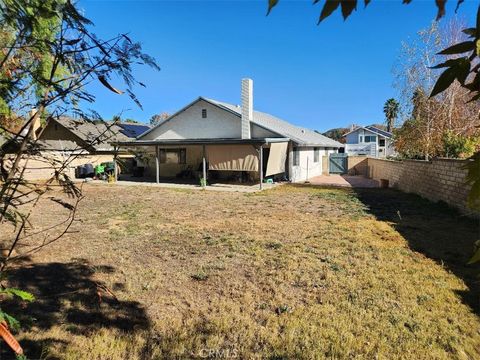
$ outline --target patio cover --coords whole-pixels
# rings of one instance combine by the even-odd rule
[[[254,146],[250,145],[208,145],[206,149],[209,166],[209,170],[247,171],[257,172],[259,170],[258,166],[259,162],[258,153]]]
[[[288,142],[283,142],[281,143],[273,143],[270,145],[270,149],[265,176],[268,176],[285,172],[285,164],[287,156],[287,152]]]

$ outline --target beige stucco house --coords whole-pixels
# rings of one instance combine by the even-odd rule
[[[343,145],[314,131],[294,125],[267,113],[253,110],[253,80],[243,78],[241,89],[241,105],[235,105],[203,97],[199,97],[153,128],[138,137],[135,141],[117,142],[116,145],[133,148],[146,154],[145,163],[147,173],[151,173],[158,183],[162,177],[173,177],[185,172],[197,172],[208,181],[213,175],[217,178],[247,175],[251,180],[260,181],[269,177],[280,178],[294,182],[300,182],[322,173],[322,158],[338,150]]]

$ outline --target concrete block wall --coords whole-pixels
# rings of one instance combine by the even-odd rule
[[[365,156],[348,156],[347,160],[348,174],[349,175],[360,175],[367,176],[368,174],[368,158]]]
[[[368,177],[372,178],[376,180],[385,179],[389,180],[389,186],[407,192],[416,194],[435,202],[442,201],[458,209],[464,214],[478,216],[478,214],[474,214],[467,206],[467,197],[471,187],[465,182],[467,172],[463,167],[468,160],[448,159],[441,158],[429,161],[409,160],[398,161],[370,158],[368,158]]]

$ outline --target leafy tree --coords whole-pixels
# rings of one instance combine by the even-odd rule
[[[133,42],[127,34],[119,34],[106,40],[98,38],[91,30],[92,22],[83,16],[70,0],[0,0],[0,109],[1,113],[0,130],[8,136],[9,143],[16,151],[11,155],[0,150],[0,221],[4,230],[11,226],[13,236],[5,245],[7,254],[0,262],[0,279],[4,279],[4,274],[9,264],[18,258],[15,251],[22,242],[22,257],[60,239],[68,230],[76,218],[76,210],[82,198],[82,191],[69,177],[65,171],[78,155],[78,150],[59,160],[43,154],[35,133],[43,131],[39,123],[42,118],[45,125],[54,118],[66,114],[92,121],[101,121],[99,114],[94,111],[84,111],[79,107],[80,102],[93,103],[95,98],[86,85],[98,81],[115,94],[127,94],[138,106],[142,106],[134,93],[135,85],[146,86],[135,79],[132,70],[133,64],[147,65],[155,69],[159,69],[154,59],[142,52],[140,44]],[[45,197],[68,210],[68,217],[48,229],[34,228],[32,221],[36,203],[55,187],[60,187],[71,196],[68,202],[55,202],[55,197]],[[55,172],[50,179],[40,183],[27,180],[24,175],[32,157],[54,168]],[[110,125],[106,123],[104,132],[90,141],[90,145],[94,145],[112,136]],[[120,79],[126,90],[120,90],[111,84],[111,79]],[[13,130],[13,122],[21,119],[21,128]],[[10,319],[9,315],[0,311],[0,319]],[[11,294],[28,296],[14,289]],[[2,283],[1,288],[9,288]]]
[[[165,120],[170,117],[170,114],[166,112],[161,112],[163,113],[153,115],[150,119],[150,121],[149,121],[152,126],[156,126],[157,125]]]
[[[447,132],[470,138],[479,135],[480,120],[478,116],[480,109],[480,102],[469,102],[470,95],[459,83],[455,83],[442,93],[434,97],[429,96],[438,76],[438,70],[430,67],[441,58],[436,54],[445,48],[466,38],[462,30],[465,26],[462,22],[455,19],[443,24],[439,24],[435,22],[428,28],[420,30],[415,38],[410,38],[408,42],[403,42],[400,54],[394,68],[395,80],[394,85],[399,93],[400,107],[400,115],[403,125],[395,130],[395,146],[398,153],[403,157],[420,159],[426,159],[437,156],[453,156],[446,153],[444,141]]]
[[[468,40],[453,45],[441,51],[439,55],[449,56],[454,55],[459,57],[453,59],[449,59],[442,63],[435,66],[434,68],[446,68],[442,74],[440,75],[430,96],[432,97],[443,92],[451,86],[456,81],[471,94],[470,102],[478,102],[480,99],[480,5],[477,11],[476,26],[464,29],[463,32],[468,36]],[[471,162],[467,163],[466,168],[468,171],[467,180],[472,186],[469,196],[469,203],[472,208],[480,210],[480,152],[477,152],[472,158]],[[480,246],[471,261],[480,261]]]
[[[398,116],[399,108],[399,104],[394,98],[390,98],[385,102],[384,107],[384,111],[386,119],[387,129],[388,132],[391,132],[394,127],[396,121]]]

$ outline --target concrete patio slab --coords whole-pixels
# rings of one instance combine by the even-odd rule
[[[379,187],[378,181],[361,176],[339,175],[334,174],[330,175],[321,175],[310,179],[309,183],[313,185],[329,186],[336,187],[341,187],[364,188],[375,188]]]
[[[118,180],[118,181],[110,184],[117,186],[137,186],[152,187],[197,190],[203,190],[204,188],[199,185],[182,183],[168,182],[161,182],[159,183],[143,181]],[[242,192],[251,193],[261,191],[258,184],[252,185],[229,184],[219,183],[213,183],[205,187],[205,190],[212,191]],[[109,185],[110,183],[100,180],[88,180],[88,184],[101,185]],[[276,183],[272,184],[264,183],[262,191],[273,188],[282,184],[283,183]],[[84,180],[76,182],[86,182]]]

